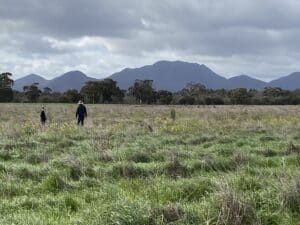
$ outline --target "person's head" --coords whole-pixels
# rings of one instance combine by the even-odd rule
[[[79,105],[83,105],[83,101],[80,100],[78,103]]]

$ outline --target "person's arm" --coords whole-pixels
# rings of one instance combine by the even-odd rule
[[[76,119],[78,116],[78,107],[76,110]]]

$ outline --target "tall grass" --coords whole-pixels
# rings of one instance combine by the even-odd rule
[[[50,104],[46,106],[49,122],[43,129],[39,124],[40,104],[0,104],[0,224],[69,225],[97,225],[101,224],[140,225],[182,224],[229,225],[275,225],[300,225],[299,193],[300,161],[299,151],[300,141],[300,108],[296,106],[253,106],[249,107],[239,106],[198,107],[166,106],[87,105],[89,116],[84,127],[77,127],[74,115],[76,105]]]

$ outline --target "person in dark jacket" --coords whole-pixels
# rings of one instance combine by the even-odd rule
[[[44,126],[46,122],[47,118],[46,116],[45,109],[43,106],[40,114],[40,120],[42,125]]]
[[[79,101],[77,110],[76,111],[77,124],[80,125],[80,123],[83,127],[84,123],[84,120],[87,116],[87,111],[85,106],[84,105],[82,101]]]

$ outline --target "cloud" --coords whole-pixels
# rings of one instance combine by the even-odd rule
[[[50,1],[42,0],[0,0],[0,22],[1,31],[0,36],[0,57],[4,60],[0,61],[0,70],[12,71],[17,77],[31,73],[38,73],[49,78],[71,69],[80,69],[89,74],[100,77],[107,76],[125,67],[135,67],[161,60],[186,60],[206,64],[217,72],[227,77],[244,73],[268,80],[300,69],[298,65],[300,45],[298,39],[300,32],[300,21],[297,16],[300,9],[300,2],[296,0],[228,0],[224,1],[214,0],[170,0],[152,1],[124,0],[54,0]]]

